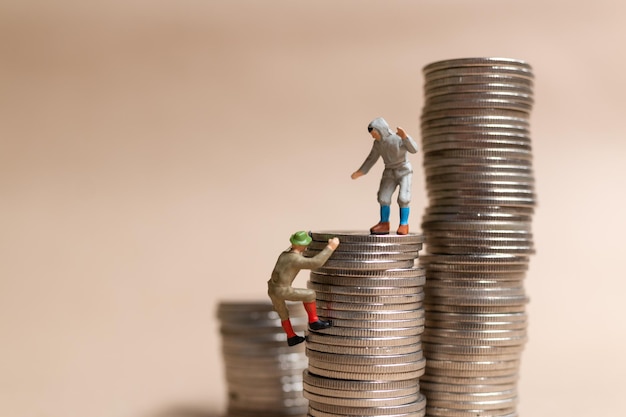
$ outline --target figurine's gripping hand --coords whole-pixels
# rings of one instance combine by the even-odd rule
[[[406,133],[401,127],[397,127],[397,131],[396,133],[400,138],[405,139],[406,139],[408,135]]]
[[[338,238],[337,237],[333,237],[335,238],[329,239],[328,244],[327,246],[331,248],[334,251],[338,246],[340,242]]]
[[[363,172],[359,171],[355,171],[355,172],[351,174],[351,177],[353,180],[358,178],[364,175]]]

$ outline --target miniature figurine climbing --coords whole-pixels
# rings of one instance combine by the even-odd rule
[[[303,342],[305,338],[298,335],[294,332],[289,316],[289,312],[285,301],[302,301],[308,316],[308,327],[313,330],[322,330],[332,326],[332,322],[320,320],[317,315],[316,304],[316,294],[314,290],[299,288],[294,288],[290,286],[301,269],[314,269],[322,266],[332,254],[339,244],[339,238],[329,239],[328,244],[323,250],[313,257],[305,257],[303,253],[312,240],[311,236],[303,230],[293,234],[290,238],[291,247],[280,254],[268,283],[268,293],[273,305],[281,320],[281,324],[288,337],[287,341],[289,346],[293,346]]]
[[[356,179],[368,173],[380,156],[383,160],[385,165],[378,192],[378,201],[380,205],[380,221],[370,229],[370,234],[381,235],[388,234],[390,230],[390,210],[392,194],[399,187],[397,202],[400,208],[400,220],[397,234],[404,235],[409,234],[409,227],[408,222],[410,210],[409,206],[411,198],[411,183],[413,170],[406,153],[417,153],[417,146],[414,140],[401,128],[397,126],[397,133],[393,133],[384,119],[380,117],[373,120],[368,126],[368,131],[374,139],[373,145],[370,153],[360,168],[351,175],[351,179]]]

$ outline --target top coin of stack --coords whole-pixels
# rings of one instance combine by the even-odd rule
[[[528,256],[534,252],[531,229],[531,219],[536,201],[532,163],[529,118],[533,103],[533,74],[530,65],[523,61],[505,58],[467,58],[436,62],[425,67],[425,103],[421,119],[425,177],[429,203],[422,222],[428,254],[419,259],[426,271],[425,302],[426,318],[423,342],[427,365],[422,381],[423,390],[428,400],[427,414],[433,416],[515,415],[519,363],[526,338],[526,318],[523,279],[528,266]]]

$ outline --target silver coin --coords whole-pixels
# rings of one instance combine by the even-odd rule
[[[295,372],[302,372],[303,368],[296,369],[292,367],[291,369],[281,369],[277,368],[273,369],[267,369],[263,368],[262,373],[264,373],[267,378],[279,379],[283,377],[292,375]],[[252,370],[243,368],[236,368],[230,367],[225,363],[225,373],[232,378],[246,378],[246,374],[249,378]],[[260,373],[262,372],[259,370],[255,370]]]
[[[487,263],[479,264],[463,264],[457,263],[431,262],[425,266],[428,272],[433,271],[458,272],[467,273],[475,273],[473,272],[484,273],[505,274],[510,273],[523,272],[528,269],[528,263],[512,264],[491,264]],[[427,256],[463,256],[461,255],[438,255],[430,254]]]
[[[463,338],[453,338],[442,335],[432,335],[426,332],[422,335],[422,339],[424,342],[437,343],[446,343],[455,344],[461,346],[474,346],[478,345],[483,346],[515,346],[524,345],[527,341],[527,337],[484,337],[479,339]]]
[[[226,415],[229,417],[285,417],[302,416],[306,415],[308,407],[307,406],[293,407],[294,406],[284,409],[277,410],[275,409],[265,410],[258,408],[253,408],[237,409],[239,408],[229,406]]]
[[[440,206],[431,206],[427,207],[424,213],[423,218],[428,220],[431,219],[439,220],[443,219],[448,220],[463,220],[472,219],[487,220],[496,218],[501,219],[505,219],[521,221],[530,221],[533,213],[533,208],[518,208],[502,206],[466,206],[460,207],[452,205],[442,205]],[[487,232],[495,232],[487,230]]]
[[[365,286],[368,282],[373,283],[383,279],[401,279],[408,279],[406,282],[414,282],[409,279],[422,279],[425,275],[424,268],[414,265],[413,267],[409,268],[382,270],[360,270],[338,269],[334,269],[329,272],[325,271],[321,272],[318,270],[312,271],[310,275],[312,281],[318,282],[323,276],[327,276],[333,279],[337,277],[362,278],[372,278],[372,280],[362,280]]]
[[[452,204],[484,205],[492,205],[497,204],[509,207],[533,207],[537,205],[537,200],[533,197],[522,197],[500,196],[459,196],[455,197],[443,197],[431,198],[432,203],[445,205]]]
[[[413,395],[419,393],[419,385],[415,384],[411,387],[402,389],[388,390],[372,390],[368,391],[356,390],[343,390],[324,388],[305,383],[303,389],[305,392],[322,397],[362,400],[361,406],[375,406],[377,405],[367,400],[371,400],[393,398],[403,397],[409,395]],[[328,401],[325,401],[319,398],[314,401],[329,403]]]
[[[420,336],[400,336],[378,337],[350,337],[334,335],[328,335],[321,333],[310,332],[307,336],[307,340],[315,343],[351,347],[386,347],[399,346],[414,345],[421,342]]]
[[[367,304],[345,303],[332,301],[318,300],[317,303],[317,307],[321,309],[330,310],[362,311],[372,312],[385,311],[398,311],[403,310],[407,311],[420,309],[423,307],[422,302],[398,304]]]
[[[480,394],[483,393],[489,394],[493,392],[500,392],[510,390],[515,390],[517,386],[516,382],[512,382],[507,384],[454,384],[436,383],[424,381],[420,383],[420,385],[424,392],[447,394],[452,394],[454,393],[464,395]]]
[[[396,260],[415,260],[418,256],[418,252],[381,252],[337,252],[335,251],[329,259],[332,260],[363,261],[371,261],[375,262],[379,261]],[[319,251],[307,249],[304,255],[307,257],[312,257],[321,252]]]
[[[237,367],[242,368],[249,367],[253,368],[268,367],[272,368],[277,367],[284,369],[288,367],[306,367],[307,359],[305,353],[299,352],[291,356],[284,355],[280,356],[254,357],[242,357],[234,355],[224,354],[224,362],[229,367]]]
[[[531,164],[518,165],[514,164],[508,164],[504,161],[499,161],[499,163],[487,164],[478,164],[470,165],[461,163],[462,160],[457,160],[459,164],[451,164],[449,165],[439,164],[435,166],[425,166],[426,179],[430,178],[431,176],[448,174],[449,175],[458,175],[462,176],[467,175],[471,176],[488,175],[499,175],[524,176],[528,178],[533,178],[534,176]]]
[[[320,343],[309,339],[307,342],[307,347],[312,350],[326,353],[356,355],[369,356],[380,355],[384,356],[395,355],[408,354],[417,352],[421,350],[421,342],[419,341],[413,344],[396,346],[359,346],[333,345],[322,342]]]
[[[511,82],[485,82],[487,83],[464,84],[457,84],[433,86],[430,84],[425,84],[423,97],[427,100],[432,97],[442,95],[456,93],[479,93],[493,91],[518,92],[529,95],[533,94],[532,88],[527,84],[522,84]],[[464,108],[454,109],[455,110],[460,110]]]
[[[445,288],[476,289],[490,289],[513,288],[517,288],[523,291],[523,284],[522,280],[503,281],[491,279],[468,281],[470,280],[458,280],[434,278],[429,280],[427,285],[425,286],[425,290],[428,291],[428,289]]]
[[[492,246],[465,246],[433,245],[429,245],[428,248],[429,253],[436,254],[454,254],[458,255],[474,253],[504,253],[526,255],[530,255],[536,252],[532,245],[522,246],[490,245]]]
[[[434,303],[436,304],[425,303],[425,307],[428,313],[434,311],[440,312],[463,313],[473,314],[474,313],[515,313],[524,311],[524,304],[514,305],[472,305],[440,304]]]
[[[425,322],[424,318],[405,320],[380,320],[376,321],[366,320],[349,320],[335,319],[331,317],[327,317],[318,313],[322,319],[328,320],[332,320],[333,326],[342,328],[346,327],[355,328],[387,329],[414,327],[419,327],[423,328]]]
[[[379,252],[389,253],[398,252],[417,252],[422,249],[422,243],[409,244],[405,243],[387,243],[383,242],[365,243],[351,243],[342,241],[334,252],[334,254],[345,252],[347,253],[360,252],[364,253]],[[322,250],[327,246],[327,242],[312,241],[307,248],[313,250]]]
[[[408,354],[394,355],[359,355],[337,354],[332,354],[323,352],[319,352],[312,349],[307,349],[306,354],[309,358],[326,362],[334,362],[340,364],[347,364],[364,366],[365,365],[378,365],[393,364],[395,365],[408,363],[423,360],[423,352],[421,351],[413,352]]]
[[[377,287],[369,286],[365,287],[359,286],[347,286],[337,285],[321,284],[311,281],[307,281],[307,288],[322,292],[339,294],[365,296],[401,296],[418,294],[423,292],[422,286],[406,287],[395,287],[391,286]]]
[[[344,398],[333,396],[318,395],[304,390],[304,397],[311,401],[315,401],[326,404],[332,405],[352,407],[376,407],[401,405],[417,401],[420,394],[416,393],[398,397],[367,399],[360,398],[358,399]]]
[[[518,369],[520,364],[519,359],[511,360],[505,360],[495,361],[491,360],[471,361],[458,361],[433,359],[429,358],[428,365],[429,370],[431,369],[450,370],[455,372],[460,371],[488,371],[505,370],[509,371]]]
[[[476,355],[458,355],[441,352],[434,350],[428,350],[423,353],[428,356],[428,360],[441,360],[460,361],[477,362],[485,360],[488,361],[494,361],[521,360],[522,352],[493,354],[491,355],[486,354]]]
[[[496,66],[504,65],[518,67],[531,71],[533,70],[529,63],[523,60],[503,57],[473,57],[471,58],[462,58],[448,59],[434,62],[427,65],[422,69],[425,74],[440,69],[460,67],[473,67]]]
[[[486,131],[468,132],[464,133],[460,132],[444,133],[433,135],[422,136],[422,144],[425,146],[429,144],[453,142],[493,142],[516,143],[530,145],[532,141],[531,136],[519,132],[508,130],[504,130],[500,131],[496,130],[484,130]],[[490,110],[479,108],[475,110]]]
[[[416,371],[384,374],[369,372],[360,373],[358,372],[338,371],[319,368],[309,364],[309,371],[318,375],[330,378],[353,380],[373,380],[379,378],[384,375],[385,380],[390,380],[388,381],[413,379],[418,378],[424,374],[424,368]]]
[[[433,265],[437,265],[444,261],[448,265],[452,264],[473,265],[528,265],[528,257],[515,255],[501,254],[475,255],[457,255],[439,256],[429,255],[425,256],[421,259],[430,269]]]
[[[487,140],[477,141],[466,140],[464,141],[448,141],[450,140],[439,141],[427,139],[423,140],[422,152],[430,154],[435,152],[444,151],[472,149],[487,149],[491,148],[502,149],[509,149],[527,153],[531,153],[532,149],[529,141],[493,139],[488,141]],[[433,178],[428,179],[433,181]]]
[[[533,102],[528,102],[506,99],[508,98],[473,98],[475,99],[470,99],[450,101],[445,101],[438,103],[429,103],[427,107],[428,111],[435,111],[461,108],[472,109],[479,109],[483,108],[488,109],[504,109],[521,111],[530,113],[533,106]]]
[[[533,239],[529,231],[524,235],[517,236],[512,234],[508,236],[491,236],[484,234],[474,236],[470,235],[461,237],[455,236],[447,236],[447,234],[436,231],[426,231],[430,245],[439,246],[483,246],[506,245],[517,246],[532,245]],[[504,232],[512,232],[510,229]]]
[[[530,182],[503,180],[485,179],[481,180],[468,178],[463,180],[453,181],[431,181],[427,188],[429,194],[443,191],[466,190],[478,190],[479,192],[494,191],[500,193],[522,193],[527,194],[529,193],[534,194],[534,185]]]
[[[525,330],[527,327],[527,322],[502,322],[490,323],[462,322],[446,321],[426,320],[425,325],[434,330],[437,329],[466,330]]]
[[[377,380],[364,381],[342,380],[328,378],[313,374],[306,370],[303,373],[303,381],[309,386],[313,386],[333,390],[350,391],[354,392],[355,398],[359,392],[373,393],[367,395],[375,395],[374,393],[381,393],[387,391],[394,391],[412,389],[419,386],[416,380],[389,381]]]
[[[488,166],[498,165],[511,167],[520,170],[525,169],[529,170],[532,169],[532,165],[531,161],[525,158],[523,159],[514,159],[510,158],[505,155],[495,155],[493,156],[488,156],[469,158],[471,157],[458,157],[436,158],[428,158],[423,160],[423,165],[426,170],[435,167],[439,168],[445,166],[459,166],[463,167],[474,166],[481,168]]]
[[[346,295],[319,291],[316,296],[317,300],[323,300],[329,302],[352,303],[371,305],[405,304],[422,302],[424,298],[423,290],[409,295],[387,296],[376,296],[354,295]]]
[[[456,102],[463,102],[481,100],[506,100],[513,103],[528,107],[532,107],[534,103],[532,96],[526,94],[503,91],[491,91],[493,92],[475,93],[458,93],[441,95],[428,98],[424,108],[429,110],[435,107],[447,106],[449,108],[458,108]],[[422,130],[423,135],[429,133]],[[497,124],[492,127],[497,127]],[[488,126],[486,130],[490,129]]]
[[[516,410],[516,402],[512,406],[504,408],[490,409],[463,409],[442,407],[443,404],[437,404],[437,406],[432,406],[430,405],[426,407],[426,412],[429,416],[438,417],[475,417],[478,415],[482,417],[518,417]],[[449,407],[453,407],[453,404],[445,404]]]
[[[528,68],[519,66],[499,65],[492,65],[488,66],[460,66],[432,69],[423,73],[427,83],[432,80],[454,76],[470,76],[474,75],[481,76],[486,74],[509,75],[528,79],[532,80],[534,77],[532,71]]]
[[[414,265],[414,260],[403,260],[399,261],[387,260],[378,260],[374,261],[370,260],[364,261],[334,260],[330,259],[326,261],[323,267],[315,269],[316,272],[321,273],[326,272],[331,273],[337,269],[362,270],[383,270],[403,268],[412,268]]]
[[[364,328],[342,327],[334,326],[323,330],[317,331],[310,330],[309,334],[318,333],[327,336],[337,336],[351,338],[385,338],[394,337],[417,336],[423,333],[424,327],[420,326],[401,328],[382,328],[384,329],[376,328]]]
[[[454,297],[452,296],[445,297],[431,296],[427,295],[424,304],[429,306],[434,305],[461,307],[469,306],[488,307],[522,307],[529,302],[528,296],[524,295],[498,296],[485,296],[470,298],[463,296]]]
[[[467,297],[480,299],[494,297],[526,297],[524,287],[502,288],[453,288],[431,287],[426,290],[428,297],[449,297],[453,298],[462,297]]]
[[[411,292],[425,284],[425,272],[422,268],[422,275],[417,277],[410,278],[384,278],[386,277],[372,278],[348,277],[344,276],[328,275],[313,273],[310,274],[310,282],[319,285],[331,285],[335,284],[342,287],[373,288],[408,288]]]
[[[461,283],[470,283],[472,282],[488,280],[500,282],[509,282],[509,284],[517,284],[525,279],[525,271],[509,273],[491,273],[471,272],[467,273],[463,272],[452,272],[432,270],[429,279],[436,280],[456,280]]]
[[[422,132],[428,132],[431,130],[444,128],[451,133],[459,129],[466,130],[475,130],[476,128],[488,130],[492,128],[514,130],[529,131],[530,122],[526,119],[518,119],[510,117],[490,116],[476,116],[472,117],[453,117],[434,119],[426,119],[421,121]],[[448,149],[447,152],[452,152],[453,150]]]
[[[425,341],[423,343],[423,348],[424,352],[432,352],[434,351],[443,353],[459,355],[471,357],[476,356],[484,356],[489,357],[503,355],[521,354],[524,348],[520,345],[504,346],[474,346],[456,345],[444,342],[445,343],[432,343]]]
[[[319,231],[310,233],[313,240],[325,242],[334,237],[339,238],[340,242],[353,243],[395,243],[418,244],[424,242],[424,238],[422,235],[410,233],[406,235],[397,235],[393,234],[385,235],[372,235],[368,232],[348,231]]]
[[[519,373],[512,373],[508,375],[494,376],[484,376],[466,377],[442,375],[434,375],[430,373],[426,373],[420,380],[420,384],[427,383],[449,384],[462,386],[481,385],[498,385],[516,383],[519,379]]]
[[[274,393],[274,395],[262,393],[229,391],[229,401],[231,405],[270,405],[274,407],[283,407],[288,404],[297,406],[308,405],[301,392],[293,393],[295,392],[288,393]]]
[[[495,230],[531,231],[531,223],[522,221],[492,220],[478,220],[474,221],[470,220],[463,220],[453,221],[449,219],[447,220],[425,220],[421,225],[423,229],[430,231],[433,230],[486,230],[484,229]],[[426,219],[432,218],[431,216]]]
[[[309,409],[309,412],[306,417],[357,417],[355,416],[346,416],[342,414],[338,414],[320,411],[319,410]],[[425,409],[416,412],[409,413],[405,413],[398,415],[393,416],[395,417],[425,417]]]
[[[429,239],[434,237],[457,238],[465,239],[469,238],[476,239],[515,239],[527,241],[528,240],[532,240],[532,232],[525,230],[494,230],[487,229],[483,230],[457,230],[435,231],[427,231]],[[419,261],[423,262],[423,258]]]
[[[368,407],[350,407],[330,405],[314,401],[309,401],[310,413],[311,409],[326,412],[333,413],[345,416],[397,416],[420,411],[424,409],[426,405],[426,399],[421,393],[417,400],[411,403],[394,406]]]
[[[497,148],[490,147],[490,148],[485,147],[483,148],[473,148],[451,149],[440,149],[432,151],[424,151],[424,158],[484,158],[495,157],[510,158],[520,160],[532,160],[532,152],[527,149],[507,147]]]
[[[458,124],[446,124],[438,126],[426,127],[427,126],[422,127],[422,135],[427,136],[447,134],[473,134],[486,131],[501,132],[507,132],[520,135],[529,135],[530,132],[527,126],[509,123],[497,123],[492,123]],[[440,165],[441,165],[441,159],[429,157],[422,162],[427,166],[427,162],[434,161]],[[494,155],[494,157],[499,157],[503,159],[509,158],[505,155]],[[491,161],[486,160],[480,163],[483,164],[489,163]],[[516,159],[514,163],[518,163]],[[465,160],[469,159],[467,156]],[[528,158],[523,159],[528,160]]]
[[[529,113],[525,111],[505,109],[490,109],[482,108],[474,109],[454,108],[443,110],[437,110],[433,111],[425,107],[419,120],[431,120],[462,117],[504,117],[521,120],[528,124],[529,118]],[[476,84],[474,85],[468,85],[469,88],[474,88],[487,84]],[[452,89],[449,87],[439,87],[436,89]],[[449,91],[452,93],[460,93],[464,91],[456,90],[458,91]]]
[[[406,310],[394,310],[364,311],[359,311],[341,310],[320,308],[317,314],[323,317],[331,319],[335,321],[338,320],[372,322],[399,321],[407,321],[418,322],[424,319],[425,313],[423,308]]]
[[[426,330],[425,335],[441,337],[449,337],[451,341],[458,341],[458,339],[471,339],[475,341],[497,339],[514,339],[525,338],[527,334],[526,329],[516,330],[501,330],[497,329],[479,330],[463,330],[455,329],[433,328],[430,327]]]
[[[509,323],[514,322],[522,323],[526,322],[528,317],[526,313],[510,313],[488,314],[465,314],[453,313],[429,312],[427,318],[428,320],[443,321],[451,321],[461,323],[500,323],[505,322]]]
[[[459,402],[475,402],[492,401],[513,399],[517,397],[517,389],[514,387],[507,389],[499,389],[488,392],[483,392],[463,393],[424,389],[424,392],[428,399],[431,400]]]
[[[226,379],[228,386],[228,391],[242,395],[246,395],[251,393],[255,395],[263,395],[276,398],[283,395],[287,398],[298,397],[302,397],[303,382],[302,381],[290,383],[276,384],[271,383],[277,379],[273,376],[272,379],[250,378],[246,381],[243,379],[238,379],[230,378]]]
[[[496,84],[500,83],[513,84],[522,87],[527,87],[532,88],[534,84],[533,80],[524,77],[520,77],[515,74],[499,74],[491,73],[489,74],[463,75],[465,76],[454,75],[435,78],[428,78],[424,84],[424,90],[432,90],[430,89],[446,86],[455,86],[477,84]],[[482,96],[478,94],[474,94],[478,97]],[[426,101],[426,107],[430,102]]]
[[[380,375],[376,378],[366,378],[369,379],[387,379],[389,374],[405,374],[409,372],[421,371],[425,368],[426,362],[424,358],[412,362],[404,363],[391,363],[360,365],[350,364],[333,361],[325,361],[310,357],[309,360],[309,370],[312,367],[322,369],[326,371],[335,371],[345,373],[370,374],[385,374]]]

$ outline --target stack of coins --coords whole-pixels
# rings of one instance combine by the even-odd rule
[[[529,118],[533,102],[532,94],[533,78],[531,67],[523,61],[503,58],[469,58],[436,62],[425,67],[425,103],[422,115],[422,134],[426,183],[429,200],[422,225],[426,240],[427,254],[419,259],[426,271],[425,300],[426,319],[423,343],[427,366],[422,381],[422,390],[428,399],[427,415],[445,417],[516,416],[517,386],[521,354],[527,338],[525,306],[528,300],[523,287],[523,281],[534,246],[532,241],[531,220],[535,203],[534,180],[532,171]]]
[[[310,364],[304,375],[304,397],[309,400],[309,417],[393,416],[419,417],[425,414],[425,397],[420,393],[419,378],[424,373],[425,363],[421,345],[421,336],[424,327],[423,290],[425,280],[424,269],[415,266],[415,261],[422,246],[423,236],[414,234],[377,236],[364,232],[312,232],[313,241],[307,250],[307,255],[314,255],[325,247],[329,238],[338,237],[341,243],[324,266],[311,272],[308,287],[316,291],[318,312],[321,319],[332,321],[333,326],[324,330],[308,332],[306,352]]]
[[[281,326],[280,319],[269,302],[220,302],[217,314],[221,324],[222,348],[228,392],[228,417],[260,417],[305,416],[307,412],[307,401],[302,394],[302,375],[308,364],[303,344],[291,347],[287,346],[287,338]],[[301,303],[288,304],[294,330],[301,333],[306,329],[307,317]]]

